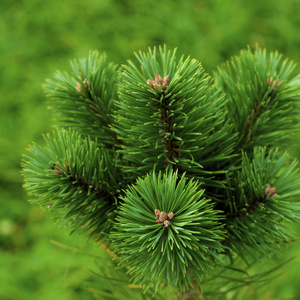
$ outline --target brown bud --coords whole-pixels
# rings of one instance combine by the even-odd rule
[[[158,86],[163,84],[163,80],[161,76],[160,75],[156,73],[155,80],[155,84]]]
[[[90,84],[88,80],[86,78],[83,82],[86,88],[90,87]]]
[[[272,197],[277,197],[278,195],[279,194],[275,194],[276,188],[277,187],[273,187],[271,188],[270,184],[268,184],[266,189],[265,192],[265,196],[266,198],[269,194],[271,198]]]
[[[162,85],[162,89],[165,90],[166,90],[169,80],[169,75],[168,75],[166,76],[165,76],[161,85]]]
[[[155,79],[154,81],[149,79],[147,80],[147,84],[149,84],[154,91],[157,91],[157,87],[160,86],[161,86],[163,90],[166,90],[169,80],[169,75],[165,76],[163,80],[159,74],[156,73]]]
[[[163,211],[160,213],[159,219],[162,223],[163,222],[167,219],[167,214]]]
[[[279,79],[275,79],[275,81],[273,77],[271,77],[267,79],[267,85],[269,86],[273,86],[273,89],[276,88],[278,89],[280,87],[281,83]]]
[[[163,223],[165,227],[168,227],[170,225],[170,221],[166,220],[163,222]]]
[[[67,161],[63,166],[63,168],[59,167],[57,164],[59,164],[58,160],[56,163],[56,165],[50,167],[51,170],[57,170],[57,173],[56,171],[52,173],[55,175],[62,176],[63,176],[65,171],[65,170],[69,171],[69,165]]]
[[[174,215],[173,212],[169,212],[171,213],[168,213],[167,217],[169,218],[167,219],[172,219]]]
[[[163,211],[157,210],[159,209],[154,209],[154,211],[156,218],[156,222],[159,224],[161,224],[167,227],[171,224],[170,220],[172,219],[174,215],[173,212],[168,213],[168,214]]]
[[[155,92],[157,90],[155,84],[156,83],[152,80],[148,79],[147,81],[147,85],[148,83]]]
[[[79,91],[77,92],[83,93],[83,90],[82,90],[80,82],[77,82],[77,85],[75,86],[75,90]]]
[[[265,197],[267,197],[268,193],[269,195],[270,189],[270,184],[268,184],[266,189],[265,190]]]
[[[52,173],[59,176],[63,176],[64,170],[60,167],[56,165],[55,164],[55,169],[59,171],[58,172],[54,172]]]
[[[79,92],[83,93],[83,91],[81,87],[81,83],[83,83],[85,87],[86,88],[90,87],[90,84],[88,80],[86,79],[82,80],[82,77],[80,76],[78,76],[79,82],[77,82],[77,86],[76,84],[75,89]]]
[[[268,85],[272,84],[273,80],[273,77],[271,77],[267,79],[267,85]]]
[[[157,218],[159,218],[160,214],[160,210],[156,209],[154,211]]]

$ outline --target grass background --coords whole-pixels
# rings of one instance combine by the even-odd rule
[[[166,43],[169,48],[178,47],[178,55],[185,54],[200,60],[207,71],[212,72],[216,66],[249,45],[253,46],[257,43],[269,50],[277,50],[296,62],[300,62],[300,0],[283,1],[279,0],[253,1],[233,0],[208,0],[204,1],[188,0],[163,0],[159,1],[143,0],[90,0],[86,1],[70,0],[61,1],[55,0],[40,1],[36,0],[0,0],[0,299],[93,299],[92,295],[81,288],[81,283],[92,278],[91,274],[86,268],[93,268],[93,263],[88,257],[77,252],[60,248],[52,244],[51,239],[65,244],[84,247],[95,252],[100,251],[94,244],[79,237],[68,237],[63,229],[56,229],[49,215],[27,202],[28,198],[22,188],[22,178],[20,174],[20,161],[26,147],[33,141],[42,142],[41,134],[51,130],[51,117],[46,107],[42,85],[57,69],[69,70],[69,59],[87,56],[89,49],[96,49],[106,52],[110,60],[120,64],[133,57],[133,52]],[[299,279],[300,266],[296,263],[285,268],[285,274],[275,281],[268,283],[268,290],[263,299],[273,299],[294,295],[295,299],[300,299]],[[289,248],[283,250],[283,259],[298,254],[299,241]],[[292,153],[300,159],[300,137],[297,142],[298,146],[291,149]],[[300,226],[294,226],[299,237]],[[300,67],[296,71],[300,74]]]

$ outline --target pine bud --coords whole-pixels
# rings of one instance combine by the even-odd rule
[[[148,79],[147,81],[147,85],[148,83],[154,91],[157,91],[155,84],[156,83],[152,80]]]
[[[273,86],[272,90],[276,89],[274,88],[278,89],[280,87],[281,83],[279,79],[275,79],[275,81],[273,77],[271,77],[267,79],[267,85],[269,86]]]
[[[90,86],[90,84],[88,80],[86,79],[82,80],[82,77],[80,76],[78,76],[79,82],[77,82],[77,86],[76,84],[75,88],[78,92],[83,93],[83,91],[81,87],[81,83],[83,83],[85,87],[85,88],[89,88]]]
[[[161,76],[160,75],[156,73],[155,79],[155,83],[157,86],[161,86],[163,84],[163,80]]]
[[[157,218],[159,218],[160,214],[160,210],[156,209],[154,211]]]
[[[63,166],[63,168],[59,167],[57,164],[59,164],[58,160],[56,163],[56,165],[50,167],[51,170],[58,170],[54,172],[53,173],[53,174],[59,176],[63,176],[65,172],[65,171],[69,171],[69,165],[67,161]]]
[[[266,189],[265,190],[265,196],[266,198],[269,194],[271,198],[272,197],[276,197],[279,195],[275,193],[276,189],[276,187],[273,187],[271,188],[270,184],[268,184]]]
[[[169,75],[165,76],[167,77],[164,77],[162,84],[162,89],[165,90],[166,90],[167,84],[168,86],[169,79]]]
[[[170,225],[170,221],[166,220],[163,222],[163,223],[165,227],[168,227]]]
[[[162,211],[160,214],[159,219],[162,223],[163,222],[167,219],[167,214],[166,213]]]
[[[154,91],[157,91],[157,87],[160,86],[161,86],[163,90],[167,90],[166,89],[168,85],[169,79],[169,75],[165,76],[163,80],[159,74],[156,74],[155,79],[154,81],[150,79],[147,80],[147,84],[149,84]]]
[[[166,227],[167,227],[171,224],[170,220],[173,218],[174,214],[173,212],[168,213],[168,214],[163,211],[161,211],[157,209],[155,209],[154,212],[156,216],[156,222],[165,226]]]
[[[168,219],[172,219],[174,215],[173,212],[169,212],[171,213],[168,213],[167,217],[168,215]]]
[[[77,92],[83,93],[83,90],[82,90],[80,82],[77,82],[77,85],[75,86],[75,90],[79,91]]]

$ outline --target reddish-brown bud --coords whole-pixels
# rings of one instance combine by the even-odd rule
[[[167,217],[169,218],[167,219],[172,219],[174,215],[173,211],[172,213],[171,211],[170,213],[168,213]]]
[[[156,218],[156,222],[165,226],[166,227],[168,227],[171,223],[170,219],[171,220],[173,218],[174,214],[173,212],[168,213],[168,214],[163,211],[157,210],[159,209],[154,209],[154,211]]]
[[[163,222],[163,223],[165,227],[168,227],[170,225],[170,221],[166,220]]]
[[[80,82],[77,82],[77,85],[75,86],[75,90],[79,91],[77,92],[83,93],[83,90],[82,90]]]
[[[156,74],[155,79],[154,81],[149,79],[147,80],[147,84],[149,84],[154,91],[157,91],[157,87],[161,86],[163,90],[166,90],[169,80],[169,75],[165,76],[163,80],[159,74]]]
[[[155,92],[157,90],[155,84],[156,83],[152,80],[148,79],[147,81],[147,85],[148,83]]]
[[[265,196],[266,198],[269,194],[270,197],[277,197],[278,195],[279,194],[275,194],[276,188],[277,187],[273,187],[271,188],[270,184],[268,184],[266,189],[265,190]]]
[[[82,80],[82,77],[80,76],[78,76],[79,82],[77,82],[77,86],[76,84],[75,88],[78,92],[83,93],[83,91],[81,87],[81,83],[83,83],[85,87],[86,88],[90,87],[90,84],[88,80],[86,79]]]
[[[56,165],[50,167],[51,170],[58,170],[52,173],[55,175],[62,176],[63,176],[65,171],[69,171],[69,165],[67,161],[63,166],[63,168],[59,167],[57,164],[59,164],[59,162],[57,162],[56,161]]]
[[[167,219],[167,214],[163,211],[160,213],[159,219],[162,223],[163,222]]]
[[[160,214],[160,210],[156,209],[154,211],[157,218],[159,218]]]
[[[281,83],[279,79],[275,79],[275,81],[273,77],[269,77],[271,78],[267,78],[267,84],[268,86],[272,86],[273,87],[272,89],[276,88],[278,89],[280,87]]]
[[[169,80],[169,75],[168,75],[166,76],[165,76],[161,85],[162,85],[162,89],[165,90],[166,90]]]
[[[156,73],[155,80],[155,84],[158,86],[163,84],[163,80],[161,76],[160,75]]]

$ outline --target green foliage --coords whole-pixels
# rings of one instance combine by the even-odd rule
[[[113,219],[118,200],[117,196],[122,187],[119,176],[120,172],[116,165],[118,158],[102,146],[98,147],[97,140],[92,142],[90,138],[83,139],[77,132],[61,130],[62,131],[55,131],[52,136],[48,135],[45,138],[48,145],[44,148],[34,144],[30,149],[30,156],[26,156],[26,163],[24,167],[25,184],[29,192],[34,196],[39,196],[38,203],[50,210],[54,210],[58,212],[62,223],[72,225],[74,229],[92,230],[97,237],[102,238],[110,231],[113,223],[109,221]]]
[[[180,168],[181,172],[185,171],[212,186],[217,186],[223,184],[216,180],[210,181],[214,175],[222,173],[221,166],[225,164],[232,152],[234,135],[230,136],[231,125],[224,121],[226,112],[225,107],[226,102],[223,96],[212,82],[212,78],[206,73],[197,60],[181,57],[177,62],[176,51],[168,51],[165,47],[159,49],[159,54],[156,49],[146,54],[141,52],[136,56],[140,64],[140,68],[130,61],[120,76],[119,93],[120,101],[118,105],[119,109],[116,118],[116,131],[123,144],[121,152],[126,160],[132,164],[127,167],[130,171],[142,175],[152,170],[155,164],[157,170],[162,170],[171,163],[176,168]],[[158,73],[163,77],[168,76],[171,80],[164,91],[160,86],[154,91],[148,83],[146,79],[154,79]]]
[[[215,74],[216,81],[229,100],[227,103],[228,117],[232,122],[239,137],[236,142],[237,150],[242,149],[251,153],[254,146],[258,145],[265,146],[277,146],[281,148],[288,145],[299,126],[297,121],[299,117],[299,91],[300,79],[299,75],[295,77],[291,76],[296,64],[286,59],[282,61],[282,56],[277,52],[267,55],[266,50],[257,49],[254,53],[248,50],[241,51],[240,56],[233,57],[230,61],[220,66]],[[248,119],[248,123],[243,121]]]
[[[204,190],[200,190],[196,183],[192,181],[187,182],[183,175],[179,182],[177,182],[177,173],[154,174],[138,180],[136,184],[128,189],[123,199],[124,203],[121,208],[117,219],[116,232],[113,236],[117,253],[122,265],[128,266],[128,273],[133,275],[134,281],[144,287],[153,286],[157,292],[162,284],[169,286],[175,286],[186,291],[196,283],[200,285],[208,270],[213,268],[217,261],[221,261],[218,255],[222,250],[221,240],[225,237],[219,220],[218,211],[214,210],[211,201],[203,198]],[[169,220],[160,220],[159,214],[172,214]],[[155,222],[155,210],[157,215],[157,222]]]
[[[299,209],[300,183],[296,160],[292,161],[287,153],[279,153],[278,149],[272,149],[268,151],[266,148],[258,147],[254,149],[253,159],[251,161],[247,154],[243,153],[242,165],[240,170],[233,176],[232,189],[228,190],[226,195],[227,213],[226,227],[228,234],[228,246],[245,259],[248,255],[256,257],[260,252],[266,256],[274,251],[278,251],[284,243],[291,241],[291,235],[285,227],[285,223],[289,221],[293,222],[299,220]]]
[[[59,117],[70,130],[61,129],[46,137],[46,147],[34,145],[24,160],[25,187],[37,198],[35,202],[58,211],[61,221],[72,226],[73,230],[84,230],[111,247],[120,266],[135,284],[159,294],[164,285],[185,298],[191,293],[206,294],[202,286],[208,276],[222,278],[215,269],[223,268],[243,273],[244,269],[234,263],[240,257],[247,266],[261,254],[271,256],[292,239],[284,223],[298,221],[300,186],[295,161],[283,150],[289,137],[297,130],[294,124],[299,113],[300,86],[298,76],[291,80],[292,65],[284,61],[281,65],[278,54],[247,50],[234,60],[231,67],[228,63],[218,69],[215,82],[203,69],[198,61],[184,58],[176,59],[176,51],[168,51],[166,46],[136,55],[140,67],[129,61],[116,78],[116,67],[106,64],[106,57],[93,52],[87,60],[82,60],[73,67],[74,75],[61,75],[47,85],[48,96],[54,97]],[[240,278],[240,286],[254,282]]]
[[[83,297],[76,287],[87,264],[82,256],[60,255],[55,247],[49,248],[49,238],[65,240],[64,234],[51,225],[50,216],[43,213],[37,208],[26,203],[26,196],[22,188],[22,178],[20,174],[20,159],[25,147],[33,140],[42,145],[41,132],[48,132],[50,128],[50,116],[45,106],[41,85],[56,69],[66,69],[69,58],[85,56],[90,48],[108,52],[109,59],[122,64],[128,57],[133,58],[132,52],[155,44],[166,43],[171,47],[180,46],[178,53],[187,53],[201,61],[208,72],[249,43],[253,46],[257,41],[260,46],[278,50],[296,61],[300,61],[299,42],[299,23],[297,11],[300,7],[300,1],[245,1],[239,0],[228,3],[220,0],[200,1],[162,1],[158,4],[150,0],[114,1],[97,0],[83,1],[64,1],[50,0],[41,2],[36,0],[16,1],[2,0],[0,4],[0,50],[1,54],[0,117],[0,238],[1,276],[0,298],[9,299],[31,299],[35,298],[52,299],[56,297],[64,299],[91,299]],[[293,264],[279,281],[268,284],[269,289],[262,299],[293,295],[296,299],[300,298],[298,289],[299,283],[297,264]],[[297,242],[293,247],[285,251],[285,255],[298,255]],[[299,147],[290,147],[289,152],[299,158]],[[77,238],[73,237],[64,243],[79,243]],[[295,226],[294,230],[299,233],[299,228]],[[72,270],[72,274],[65,270]]]
[[[47,94],[50,99],[49,104],[51,109],[55,111],[58,121],[66,127],[70,127],[87,136],[99,138],[102,144],[108,146],[113,145],[115,141],[108,126],[112,123],[112,118],[111,113],[114,109],[113,105],[116,98],[115,86],[116,82],[116,65],[107,62],[106,55],[101,55],[96,51],[90,53],[88,59],[76,60],[72,61],[72,76],[65,73],[57,72],[54,81],[49,79],[45,87]]]

